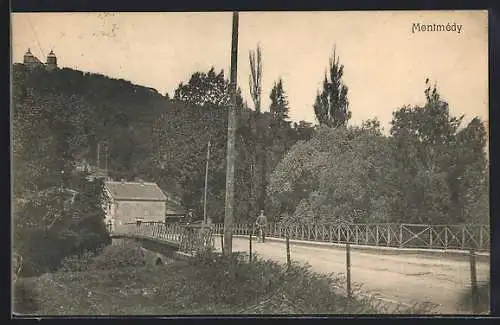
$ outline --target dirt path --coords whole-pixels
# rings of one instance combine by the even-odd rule
[[[420,302],[428,301],[440,305],[437,312],[445,314],[454,314],[458,312],[457,303],[461,292],[468,286],[470,279],[470,268],[467,255],[464,255],[464,261],[432,258],[424,256],[412,255],[378,255],[374,253],[351,250],[351,276],[353,282],[361,284],[366,291],[379,294],[384,299],[405,303]],[[309,263],[314,271],[322,273],[345,273],[345,250],[341,248],[305,246],[295,244],[291,244],[291,256],[292,260],[304,263]],[[253,251],[265,258],[269,258],[281,262],[286,262],[286,249],[284,243],[269,241],[265,243],[258,243],[254,242]],[[489,264],[477,262],[477,274],[479,282],[487,280],[489,275]],[[233,251],[248,252],[248,239],[234,237],[233,242]],[[220,241],[216,239],[216,246],[220,250]]]

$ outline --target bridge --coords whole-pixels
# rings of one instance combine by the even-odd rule
[[[345,243],[351,244],[351,275],[353,283],[361,283],[366,291],[378,294],[380,299],[390,303],[408,305],[417,302],[428,301],[439,305],[438,313],[459,313],[456,305],[460,295],[470,285],[470,274],[469,251],[473,250],[477,260],[476,270],[478,281],[485,281],[489,279],[489,230],[487,226],[470,225],[446,226],[378,224],[336,225],[304,225],[268,224],[266,243],[258,243],[254,236],[257,232],[254,226],[238,224],[233,226],[233,251],[247,253],[252,244],[252,253],[280,262],[286,262],[286,241],[289,237],[291,260],[310,264],[313,271],[321,273],[346,273]],[[114,240],[122,237],[140,241],[145,248],[167,255],[187,258],[203,247],[211,247],[220,252],[222,248],[224,225],[218,224],[187,227],[180,224],[146,223],[124,225],[121,229],[114,229],[111,234]]]

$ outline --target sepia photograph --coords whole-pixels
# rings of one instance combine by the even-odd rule
[[[454,11],[379,11],[61,12],[11,13],[12,312],[15,317],[72,316],[332,315],[490,315],[490,233],[488,10]]]

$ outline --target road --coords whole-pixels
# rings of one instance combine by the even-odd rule
[[[365,291],[378,294],[381,298],[401,303],[410,304],[414,302],[429,302],[440,305],[436,311],[441,314],[454,314],[459,313],[457,305],[460,295],[470,282],[470,266],[468,256],[464,255],[463,261],[455,259],[441,259],[433,257],[403,254],[394,255],[378,254],[374,252],[358,251],[354,249],[351,252],[351,274],[352,282],[361,284]],[[337,247],[323,247],[307,246],[290,243],[291,259],[298,262],[311,264],[311,270],[321,273],[345,273],[345,249]],[[253,241],[253,251],[262,257],[285,263],[286,259],[286,247],[283,242],[269,241],[258,243]],[[477,275],[478,281],[486,281],[489,276],[489,263],[477,262]],[[233,251],[248,252],[248,239],[233,237]],[[220,250],[220,240],[216,239],[216,248]]]

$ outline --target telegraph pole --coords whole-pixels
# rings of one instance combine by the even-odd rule
[[[232,28],[231,64],[230,86],[231,104],[229,107],[228,122],[227,158],[226,187],[225,213],[224,228],[224,242],[223,253],[227,256],[232,256],[232,228],[234,216],[234,181],[236,154],[235,146],[236,132],[236,125],[237,121],[236,117],[236,94],[237,72],[238,35],[239,13],[233,11]]]
[[[207,224],[207,200],[208,180],[209,163],[210,155],[210,149],[211,145],[210,141],[208,141],[207,150],[207,156],[206,167],[205,180],[204,199],[204,223]]]

